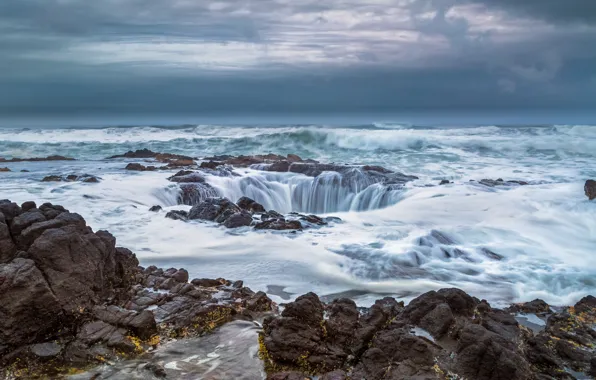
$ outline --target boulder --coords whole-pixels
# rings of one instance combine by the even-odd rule
[[[125,168],[125,170],[136,171],[154,171],[158,169],[154,166],[145,166],[139,163],[129,163]]]
[[[596,181],[594,180],[587,180],[584,187],[585,195],[589,198],[587,199],[592,200],[596,199]]]
[[[266,211],[264,207],[259,203],[258,203],[250,198],[246,197],[241,197],[236,203],[240,208],[247,211],[251,213],[265,213]]]
[[[236,213],[227,218],[223,223],[226,228],[236,228],[246,226],[250,226],[253,222],[252,215],[248,212],[243,210],[239,213]]]
[[[219,223],[223,223],[231,216],[235,214],[241,213],[242,210],[235,204],[226,198],[207,198],[206,200],[193,207],[189,212],[189,220],[198,219],[212,221]]]
[[[12,170],[7,167],[0,167],[0,172],[12,172],[10,171]]]
[[[148,210],[151,212],[158,212],[162,210],[162,207],[159,205],[155,205],[153,206]]]

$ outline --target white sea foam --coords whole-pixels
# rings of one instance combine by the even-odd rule
[[[497,304],[541,298],[552,304],[570,304],[596,290],[596,218],[596,204],[583,196],[583,180],[596,176],[596,126],[572,126],[508,128],[495,127],[427,129],[410,126],[382,129],[307,127],[256,128],[200,126],[176,129],[146,127],[85,130],[32,130],[10,133],[0,130],[0,156],[70,154],[84,161],[39,163],[7,163],[14,172],[1,174],[0,197],[22,202],[28,200],[61,204],[83,215],[93,228],[111,230],[120,244],[135,251],[144,265],[187,267],[193,277],[223,277],[242,280],[256,290],[266,290],[268,285],[280,285],[295,296],[311,290],[324,294],[354,290],[376,293],[391,293],[407,299],[428,290],[454,285]],[[213,154],[292,153],[326,161],[379,164],[421,177],[381,202],[382,190],[364,182],[341,188],[330,186],[333,178],[322,177],[318,188],[313,178],[293,174],[239,170],[241,177],[211,177],[207,179],[221,194],[235,200],[244,194],[277,211],[332,212],[345,222],[297,234],[226,230],[205,222],[184,223],[163,218],[167,210],[190,208],[177,205],[178,187],[165,179],[172,173],[160,172],[133,173],[122,170],[123,163],[96,159],[147,146],[160,151],[182,152],[198,156]],[[70,174],[74,172],[101,175],[99,184],[39,182],[48,173]],[[468,180],[498,177],[531,181],[531,186],[490,188]],[[452,185],[425,187],[445,178],[456,182]],[[154,214],[147,209],[158,203],[166,209]],[[375,297],[358,299],[364,305]]]

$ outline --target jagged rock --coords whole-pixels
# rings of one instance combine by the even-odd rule
[[[124,154],[120,155],[116,155],[109,157],[107,158],[109,159],[122,158],[154,158],[159,154],[148,149],[144,148],[139,150],[133,151],[129,151]]]
[[[0,262],[0,373],[10,378],[33,373],[40,378],[60,378],[70,368],[83,368],[109,360],[138,356],[165,340],[206,333],[237,316],[245,319],[256,313],[271,311],[275,306],[264,292],[254,293],[240,282],[233,283],[222,279],[205,282],[198,279],[188,284],[189,274],[185,269],[172,268],[165,270],[153,267],[143,270],[132,252],[115,246],[115,238],[106,231],[92,232],[80,215],[71,213],[62,207],[45,203],[37,209],[32,202],[23,204],[23,208],[9,201],[0,201],[0,243],[4,237],[12,242],[10,257]],[[1,235],[10,228],[16,233]],[[24,250],[18,251],[12,246],[18,246]],[[147,288],[160,289],[157,293]]]
[[[589,200],[593,200],[596,199],[596,181],[594,180],[587,180],[584,187],[585,193]]]
[[[520,312],[525,313],[544,314],[552,312],[548,304],[544,301],[540,299],[537,299],[530,302],[520,304],[516,304],[512,305],[505,310],[511,313],[518,313]]]
[[[193,206],[195,206],[205,201],[209,198],[214,198],[219,196],[219,194],[213,187],[206,183],[184,183],[180,185],[181,192],[178,198],[178,203]]]

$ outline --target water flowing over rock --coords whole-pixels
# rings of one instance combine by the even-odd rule
[[[95,176],[86,174],[80,175],[73,174],[65,176],[57,175],[53,175],[47,176],[42,179],[42,182],[77,182],[92,183],[96,183],[100,182],[99,178]]]
[[[592,200],[596,199],[596,181],[592,180],[587,180],[584,187],[585,193],[589,200]]]

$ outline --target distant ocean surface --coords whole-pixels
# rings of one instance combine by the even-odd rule
[[[141,126],[79,128],[37,128],[7,127],[0,129],[0,157],[39,157],[57,154],[72,157],[78,161],[0,163],[13,171],[0,174],[0,197],[19,202],[30,200],[60,204],[84,216],[94,229],[107,229],[117,237],[118,244],[135,251],[143,265],[187,268],[193,277],[241,279],[254,290],[274,291],[277,302],[312,290],[322,295],[348,294],[364,306],[380,294],[391,294],[406,300],[432,288],[457,287],[497,304],[541,298],[552,304],[567,305],[596,290],[596,202],[588,202],[582,187],[586,179],[596,178],[596,126],[574,125],[434,127],[386,123],[347,125],[184,125],[175,127]],[[159,204],[168,209],[185,208],[176,204],[177,186],[166,179],[172,172],[131,172],[123,170],[126,160],[106,160],[110,156],[142,148],[197,157],[216,155],[293,154],[325,162],[378,165],[420,178],[379,201],[388,189],[363,187],[344,194],[349,201],[337,202],[337,188],[314,191],[309,204],[291,195],[307,179],[298,174],[272,175],[250,169],[238,169],[239,178],[207,178],[221,195],[235,198],[246,194],[268,207],[283,212],[302,211],[339,216],[344,222],[322,229],[290,234],[225,229],[206,223],[186,223],[165,219],[163,213],[148,212],[150,206]],[[93,174],[103,179],[99,184],[40,182],[49,174]],[[437,236],[437,232],[455,242],[449,247],[467,253],[462,257],[447,254],[438,246],[428,247],[420,242]],[[476,182],[484,178],[528,181],[529,186],[487,187]],[[500,261],[485,256],[486,249],[503,257]],[[454,184],[437,186],[445,178]]]

